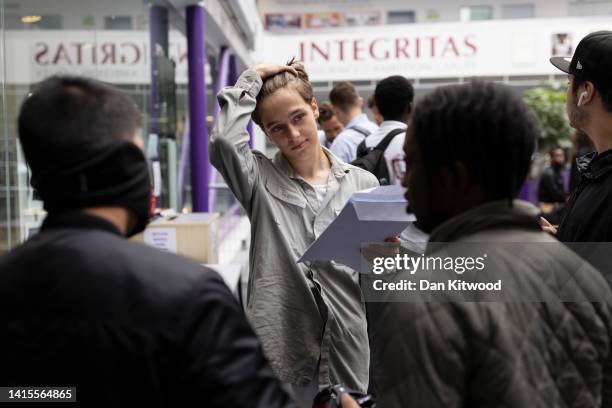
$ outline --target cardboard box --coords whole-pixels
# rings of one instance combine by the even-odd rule
[[[151,222],[143,233],[135,235],[132,239],[152,246],[161,250],[180,254],[191,258],[201,263],[218,263],[219,256],[218,251],[219,246],[218,229],[219,213],[191,213],[189,214],[179,214],[175,216],[166,218],[158,218]]]

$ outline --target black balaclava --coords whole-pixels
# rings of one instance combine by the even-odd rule
[[[113,141],[113,142],[86,149],[87,153],[83,153],[81,157],[73,157],[68,161],[61,160],[53,161],[53,165],[42,166],[32,170],[31,186],[36,189],[44,203],[45,210],[51,214],[91,207],[120,206],[131,210],[136,217],[136,222],[127,232],[128,237],[144,230],[150,217],[149,209],[151,189],[149,174],[148,163],[141,149],[130,141]]]

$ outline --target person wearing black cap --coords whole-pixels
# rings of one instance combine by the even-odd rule
[[[144,229],[149,217],[150,186],[147,161],[137,144],[140,114],[133,101],[117,89],[94,80],[76,77],[51,77],[38,85],[23,103],[19,117],[19,138],[32,173],[31,183],[41,196],[48,214],[39,233],[0,259],[0,385],[5,386],[76,386],[76,402],[82,406],[147,406],[151,407],[197,405],[213,407],[297,407],[274,376],[255,335],[234,298],[218,274],[191,261],[124,239]]]
[[[590,34],[583,38],[578,45],[572,58],[566,57],[551,57],[550,62],[564,72],[569,73],[569,84],[567,94],[567,113],[572,127],[588,135],[595,147],[596,151],[577,158],[577,165],[581,175],[581,179],[578,186],[569,199],[564,217],[557,231],[550,225],[544,225],[545,230],[555,233],[559,240],[565,242],[601,242],[612,241],[612,31],[599,31]]]

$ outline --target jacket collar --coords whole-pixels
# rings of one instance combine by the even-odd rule
[[[111,223],[102,218],[87,214],[79,210],[48,214],[41,227],[41,230],[62,229],[88,229],[101,230],[122,236],[119,230]]]
[[[612,148],[600,154],[593,152],[587,154],[576,158],[577,168],[582,175],[589,179],[596,179],[603,176],[612,170]]]
[[[532,229],[535,231],[540,230],[537,221],[538,209],[528,202],[516,199],[512,203],[510,207],[508,200],[504,200],[489,202],[469,210],[449,219],[434,229],[431,234],[429,242],[452,242],[464,236],[470,235],[488,229],[509,228]]]
[[[324,152],[327,156],[330,161],[331,165],[331,173],[337,178],[341,178],[345,176],[350,170],[350,166],[340,160],[333,155],[330,150],[323,146],[321,146]],[[279,150],[275,155],[273,162],[284,174],[293,179],[301,179],[301,176],[298,175],[285,157]]]

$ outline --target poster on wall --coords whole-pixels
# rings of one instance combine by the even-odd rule
[[[573,54],[573,43],[571,34],[566,32],[561,33],[554,33],[552,36],[552,43],[553,43],[551,56],[565,56]]]
[[[381,11],[375,11],[355,12],[346,12],[343,14],[345,25],[350,26],[361,26],[378,25],[382,23]]]
[[[339,12],[320,12],[318,13],[306,13],[304,16],[304,28],[319,29],[324,28],[339,27],[344,25],[343,15]]]
[[[290,29],[297,29],[301,28],[302,24],[302,15],[298,14],[283,14],[276,13],[272,14],[265,14],[265,24],[266,30],[274,31]]]

